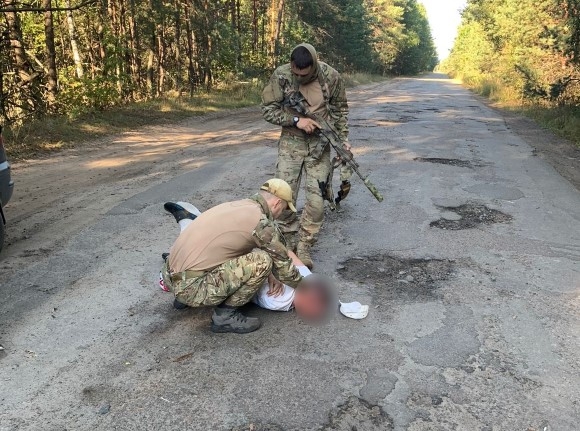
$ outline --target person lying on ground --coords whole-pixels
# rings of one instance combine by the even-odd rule
[[[214,306],[210,329],[214,332],[248,333],[257,330],[261,325],[260,318],[244,316],[238,309],[249,302],[274,269],[278,279],[295,288],[303,278],[289,256],[282,235],[274,221],[285,209],[295,210],[290,186],[283,180],[275,178],[264,183],[257,194],[249,198],[218,205],[197,216],[178,237],[171,248],[170,253],[162,268],[163,284],[174,294],[177,301],[191,307]],[[283,288],[279,285],[272,286],[276,293]]]
[[[277,311],[288,311],[295,309],[299,316],[310,320],[319,318],[325,314],[329,307],[332,295],[330,285],[323,283],[303,283],[296,288],[280,282],[271,272],[267,279],[252,298],[252,302],[265,309]],[[180,234],[202,213],[191,203],[179,201],[165,203],[164,208],[173,215],[180,228]],[[313,274],[292,251],[287,251],[293,263],[304,278]],[[174,302],[174,306],[179,309],[187,307],[178,302]],[[160,279],[160,285],[163,290],[168,290]],[[168,254],[164,253],[161,257],[167,258]]]

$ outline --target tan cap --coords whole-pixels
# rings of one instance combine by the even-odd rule
[[[267,181],[262,185],[260,189],[268,192],[287,202],[289,209],[296,213],[296,209],[292,201],[292,191],[290,185],[285,181],[278,178],[274,178]]]

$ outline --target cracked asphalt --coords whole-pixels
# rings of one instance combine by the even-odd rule
[[[175,311],[170,297],[156,286],[161,259],[179,231],[162,206],[166,200],[188,200],[204,209],[221,202],[251,195],[275,170],[277,129],[262,120],[257,107],[191,120],[169,127],[152,127],[60,153],[48,159],[15,164],[12,171],[16,184],[13,200],[7,207],[9,241],[0,259],[0,430],[348,430],[518,430],[535,431],[578,430],[580,414],[580,192],[535,149],[536,140],[561,142],[535,126],[498,112],[443,75],[431,74],[354,88],[349,91],[351,138],[357,160],[386,198],[379,204],[357,178],[341,212],[329,212],[314,254],[315,270],[334,279],[341,300],[370,304],[369,317],[358,322],[337,315],[325,326],[307,326],[293,313],[277,313],[250,307],[248,313],[262,317],[264,327],[251,335],[213,334],[209,330],[210,309]]]

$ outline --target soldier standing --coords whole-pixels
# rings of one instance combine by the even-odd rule
[[[248,199],[225,203],[214,207],[196,217],[179,236],[171,248],[170,253],[161,271],[164,286],[175,295],[175,300],[180,304],[193,307],[215,306],[210,329],[214,332],[248,333],[258,329],[261,323],[257,317],[246,317],[237,308],[249,302],[272,272],[283,282],[295,288],[302,277],[292,262],[275,221],[285,209],[294,210],[291,188],[285,181],[275,178],[264,183],[257,194]]]
[[[337,71],[325,63],[318,61],[316,51],[312,45],[304,43],[294,48],[291,54],[290,63],[278,67],[272,75],[262,94],[262,109],[264,120],[282,127],[279,145],[276,176],[288,182],[292,189],[293,197],[297,198],[303,172],[306,176],[306,202],[299,222],[295,212],[285,211],[278,220],[290,248],[295,248],[299,258],[311,269],[313,265],[310,253],[311,246],[315,243],[324,218],[324,201],[321,189],[327,181],[331,167],[330,146],[323,147],[322,141],[316,132],[320,125],[312,119],[300,115],[288,108],[286,101],[291,92],[300,91],[306,100],[310,113],[331,123],[339,135],[345,149],[350,150],[347,121],[348,109],[344,82]],[[341,180],[346,179],[341,172]]]

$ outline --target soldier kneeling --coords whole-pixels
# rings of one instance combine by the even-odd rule
[[[197,216],[179,236],[171,248],[170,253],[162,269],[163,284],[175,295],[176,302],[190,307],[215,306],[210,328],[214,332],[248,333],[256,330],[262,325],[258,317],[246,317],[237,309],[250,301],[273,271],[279,280],[289,286],[296,287],[302,278],[288,254],[282,235],[274,221],[287,209],[294,211],[291,188],[285,181],[275,178],[264,183],[257,194],[250,198],[221,204],[212,208]]]

